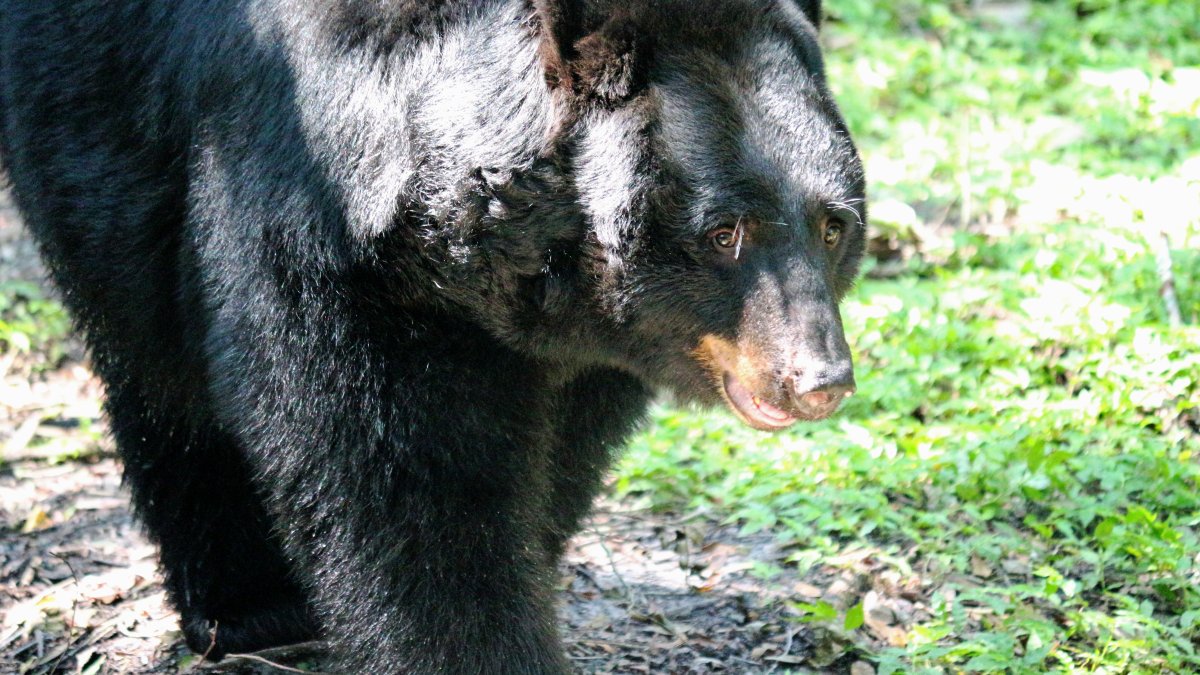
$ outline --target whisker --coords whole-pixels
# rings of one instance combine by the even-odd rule
[[[854,214],[858,225],[861,226],[865,223],[861,211],[858,206],[866,201],[860,198],[855,198],[851,200],[835,200],[828,203],[827,206],[833,209],[848,211]]]

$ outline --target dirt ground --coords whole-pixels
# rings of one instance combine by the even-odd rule
[[[186,652],[156,571],[155,553],[131,515],[117,460],[100,408],[101,387],[88,370],[84,349],[73,343],[64,359],[48,371],[11,355],[0,361],[0,660],[0,673],[319,672],[322,650],[318,644],[207,663]],[[561,615],[565,647],[578,670],[585,673],[873,673],[849,636],[836,629],[803,623],[794,605],[823,599],[843,609],[863,600],[869,613],[857,642],[887,642],[895,623],[924,610],[915,596],[886,587],[869,550],[852,560],[831,561],[800,576],[770,535],[740,536],[736,527],[717,523],[708,513],[656,514],[641,510],[636,503],[604,499],[587,528],[573,542],[562,570]],[[0,192],[0,280],[43,280],[34,249]]]

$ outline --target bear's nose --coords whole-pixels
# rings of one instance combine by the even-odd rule
[[[804,415],[815,417],[823,417],[833,413],[844,399],[855,393],[856,389],[852,363],[848,358],[834,363],[811,366],[805,369],[805,373],[792,377],[791,394],[795,404]]]

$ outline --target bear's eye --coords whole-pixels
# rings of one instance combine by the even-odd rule
[[[845,227],[843,223],[836,219],[829,219],[826,223],[824,228],[823,237],[824,242],[828,248],[835,248],[839,244]]]
[[[708,234],[709,240],[714,248],[718,251],[725,254],[734,254],[740,247],[740,234],[737,228],[728,226],[715,229]]]

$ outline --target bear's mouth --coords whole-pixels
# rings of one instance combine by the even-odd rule
[[[717,383],[722,397],[732,411],[747,425],[761,431],[779,431],[789,427],[804,418],[801,414],[787,410],[765,398],[752,383],[760,379],[759,375],[763,370],[763,360],[754,350],[742,349],[732,342],[714,335],[703,337],[694,354]]]
[[[787,412],[754,394],[742,384],[734,374],[726,372],[722,379],[724,396],[730,407],[742,420],[752,427],[764,431],[778,431],[794,425],[800,418]]]
[[[800,421],[817,421],[825,419],[834,413],[843,399],[853,392],[853,384],[834,392],[811,392],[825,398],[814,402],[793,397],[791,380],[773,384],[769,381],[763,386],[764,373],[773,372],[759,352],[752,347],[742,348],[731,341],[712,335],[703,337],[693,355],[708,373],[724,401],[742,422],[760,431],[776,432],[788,428]]]

